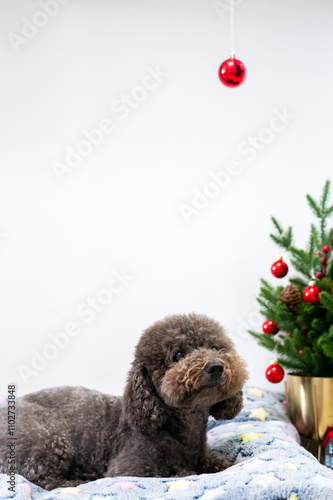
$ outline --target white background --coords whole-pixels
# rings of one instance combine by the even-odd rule
[[[260,275],[277,284],[269,269],[279,251],[270,240],[270,215],[274,215],[285,225],[294,225],[297,244],[304,245],[312,218],[304,197],[308,192],[317,197],[332,171],[332,40],[333,3],[328,0],[273,0],[246,0],[235,2],[235,53],[247,66],[247,77],[243,85],[232,90],[221,85],[216,74],[220,63],[230,55],[228,10],[208,0],[71,0],[52,17],[39,17],[41,0],[0,0],[1,58],[0,269],[1,388],[3,395],[9,382],[17,382],[21,394],[53,385],[78,384],[121,395],[136,343],[143,329],[168,314],[196,311],[214,317],[224,325],[248,364],[253,384],[283,391],[283,383],[273,387],[263,375],[273,356],[246,334],[247,326],[259,330],[264,318],[258,318],[256,302]],[[64,163],[67,152],[85,138],[82,131],[96,129],[103,118],[112,120],[115,128],[60,182],[54,170],[55,162]],[[88,322],[77,314],[76,308],[90,297],[96,297],[112,278],[112,270],[124,270],[135,278]],[[194,189],[205,190],[211,179],[208,173],[225,171],[231,160],[239,162],[238,173],[186,223],[180,209],[183,204],[193,205]],[[35,352],[41,354],[50,340],[49,334],[63,332],[68,322],[75,322],[81,330],[53,359],[40,362],[39,369],[22,376],[22,370],[31,369]],[[149,69],[157,68],[165,74],[154,90],[150,90],[125,119],[110,107],[125,94],[143,95],[139,88]],[[260,136],[267,142],[251,157],[238,149],[251,138]],[[27,20],[46,24],[23,41],[12,34],[21,35]],[[276,111],[294,116],[279,124],[280,132],[266,132]]]

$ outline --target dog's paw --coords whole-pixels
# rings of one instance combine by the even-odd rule
[[[176,477],[184,477],[188,476],[197,475],[197,473],[196,471],[192,471],[184,469],[182,469],[178,471],[177,472],[175,476]]]
[[[229,398],[214,405],[210,409],[210,413],[215,419],[220,420],[229,420],[235,417],[239,413],[243,406],[243,391],[239,391]]]
[[[233,464],[228,461],[220,452],[214,451],[208,455],[206,463],[206,473],[214,473],[222,471],[228,468],[233,465]]]

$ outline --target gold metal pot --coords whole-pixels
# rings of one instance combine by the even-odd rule
[[[319,377],[305,377],[297,375],[287,374],[286,391],[287,407],[289,417],[298,430],[300,434],[306,437],[318,440],[322,440],[326,430],[329,426],[333,427],[333,378]]]

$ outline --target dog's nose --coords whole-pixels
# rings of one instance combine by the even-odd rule
[[[224,369],[222,364],[220,363],[210,363],[205,366],[205,370],[213,379],[218,380],[222,375]]]

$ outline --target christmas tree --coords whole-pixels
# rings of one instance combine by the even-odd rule
[[[266,280],[261,279],[260,295],[257,299],[260,305],[260,311],[266,319],[263,325],[264,333],[248,332],[257,339],[259,345],[277,353],[277,362],[292,373],[312,377],[333,377],[333,276],[332,241],[333,229],[327,229],[328,219],[333,213],[333,205],[329,206],[330,182],[327,179],[319,202],[314,200],[309,194],[307,198],[309,206],[317,220],[317,224],[312,224],[308,243],[306,249],[297,248],[293,243],[293,231],[291,226],[284,230],[280,223],[272,216],[272,221],[275,228],[275,233],[270,235],[273,241],[290,255],[290,263],[296,272],[289,280],[289,284],[285,287],[279,286],[275,287],[270,285]],[[284,277],[288,271],[288,266],[280,257],[272,266],[271,270],[273,275],[278,278]],[[282,376],[277,380],[270,380],[274,382],[280,381],[284,376],[281,368]]]

